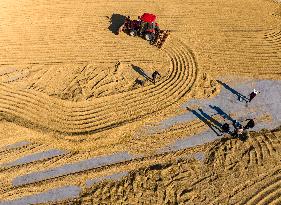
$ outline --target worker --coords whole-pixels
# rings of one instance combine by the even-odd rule
[[[161,77],[160,73],[158,71],[154,71],[152,74],[152,81],[155,85],[156,81],[157,76],[160,76]]]
[[[234,136],[240,138],[241,135],[243,134],[244,130],[242,125],[236,120],[233,121],[234,131]]]
[[[230,129],[230,128],[228,123],[224,123],[222,126],[222,128],[223,132],[228,133]]]
[[[255,123],[253,119],[247,119],[248,121],[245,127],[243,128],[246,129],[253,128],[255,125]]]
[[[249,97],[249,101],[247,102],[250,102],[255,98],[258,93],[261,93],[255,89],[250,93]]]

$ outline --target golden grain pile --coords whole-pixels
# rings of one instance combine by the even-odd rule
[[[256,79],[280,79],[281,51],[280,3],[267,0],[212,0],[208,1],[180,0],[89,1],[43,0],[39,1],[25,0],[21,1],[1,0],[0,5],[0,105],[0,163],[4,164],[26,156],[52,149],[66,150],[65,154],[6,168],[0,166],[0,200],[9,200],[43,192],[50,189],[67,185],[76,185],[82,187],[81,197],[77,200],[84,204],[97,203],[118,204],[174,204],[178,203],[211,204],[224,204],[243,203],[256,204],[280,203],[280,130],[262,132],[258,134],[252,133],[248,141],[242,143],[236,139],[222,139],[204,146],[165,154],[156,154],[158,149],[187,134],[199,133],[206,128],[200,120],[189,122],[155,135],[149,135],[139,138],[135,133],[144,125],[156,123],[170,116],[180,113],[179,105],[191,98],[208,98],[217,94],[221,87],[213,80],[222,76],[241,76]],[[66,165],[102,155],[106,155],[127,150],[131,154],[141,154],[143,157],[105,167],[67,174],[16,187],[12,186],[12,181],[17,177]],[[115,36],[114,32],[120,23],[113,17],[128,16],[135,18],[145,12],[156,13],[161,29],[171,30],[171,34],[161,49],[152,46],[142,38],[131,37],[123,33]],[[119,182],[105,182],[86,189],[84,181],[122,171],[132,171]],[[150,76],[156,69],[162,74],[155,85],[144,77],[140,71]],[[185,156],[198,151],[205,153],[205,161],[199,161]],[[22,141],[30,143],[14,148],[4,147]],[[136,80],[144,81],[144,86],[137,85]]]

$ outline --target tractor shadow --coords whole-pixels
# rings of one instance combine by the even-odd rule
[[[110,19],[110,26],[108,28],[110,31],[116,35],[118,35],[118,31],[120,27],[124,24],[126,17],[126,16],[119,14],[112,14],[111,18]]]

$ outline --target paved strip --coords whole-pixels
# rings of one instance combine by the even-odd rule
[[[16,142],[16,143],[5,146],[1,148],[0,147],[0,152],[6,151],[8,150],[20,148],[31,144],[30,142],[26,141],[19,141],[21,142]]]
[[[122,178],[124,176],[128,175],[128,172],[119,172],[111,175],[100,177],[94,179],[90,179],[86,180],[86,187],[88,188],[92,186],[93,184],[98,183],[104,180],[118,180]]]
[[[44,151],[39,153],[31,154],[18,159],[12,162],[7,163],[3,164],[0,165],[0,168],[7,168],[15,166],[22,165],[27,163],[31,163],[37,161],[52,158],[58,156],[60,156],[65,154],[68,153],[62,150],[55,149],[51,149],[51,150]]]
[[[13,200],[5,201],[0,201],[0,205],[23,205],[30,204],[47,203],[60,201],[70,199],[78,198],[82,190],[80,187],[76,186],[64,186],[66,187],[55,188],[57,189],[52,189],[42,193],[28,196],[21,198]]]
[[[104,166],[110,165],[116,163],[134,159],[134,157],[126,152],[120,152],[110,155],[102,156],[77,162],[76,163],[68,164],[58,167],[46,170],[35,172],[28,174],[16,177],[12,181],[13,186],[19,186],[28,184],[41,181],[44,180],[58,177],[74,173],[92,169]]]

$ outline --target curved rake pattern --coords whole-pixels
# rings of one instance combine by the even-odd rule
[[[104,97],[91,102],[67,102],[50,97],[42,93],[32,90],[17,90],[12,86],[4,84],[0,84],[0,112],[7,116],[11,116],[37,126],[69,134],[81,134],[91,132],[98,132],[102,130],[112,128],[135,120],[165,108],[178,101],[190,91],[197,78],[197,67],[194,56],[181,42],[175,40],[167,44],[164,49],[171,61],[171,67],[168,76],[161,81],[156,85],[147,86],[145,88],[118,94],[114,96],[114,100]]]

